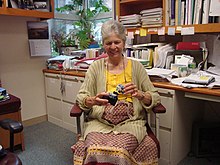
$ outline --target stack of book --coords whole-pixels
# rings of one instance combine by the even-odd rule
[[[7,92],[6,89],[0,87],[0,102],[10,99],[10,97]]]
[[[155,8],[151,9],[143,10],[140,12],[141,16],[142,27],[158,27],[162,26],[163,22],[162,17],[162,8]]]
[[[141,15],[137,14],[131,14],[133,15],[120,16],[120,22],[126,27],[132,27],[130,28],[135,27],[140,27],[141,25]]]

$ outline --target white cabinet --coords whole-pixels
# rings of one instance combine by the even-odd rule
[[[72,131],[76,133],[77,131],[76,119],[72,117],[70,117],[70,111],[72,107],[75,102],[77,93],[78,93],[80,87],[84,80],[84,78],[82,77],[59,74],[45,73],[46,98],[47,106],[48,121],[67,129]]]
[[[159,138],[161,151],[160,154],[159,165],[176,165],[190,152],[191,146],[191,137],[192,125],[194,121],[199,119],[202,117],[201,110],[203,105],[200,100],[192,100],[188,98],[184,97],[184,92],[161,88],[157,88],[160,95],[162,104],[166,107],[166,114],[158,114],[159,120]],[[151,119],[151,125],[153,125],[155,118],[152,114]]]

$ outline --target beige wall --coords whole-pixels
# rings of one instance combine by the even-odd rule
[[[45,66],[46,57],[30,57],[29,51],[28,40],[27,34],[26,21],[36,21],[32,18],[19,17],[7,16],[0,16],[0,77],[3,87],[7,89],[8,93],[14,94],[22,100],[22,121],[45,115],[46,113],[46,106],[45,97],[44,82],[42,70]]]

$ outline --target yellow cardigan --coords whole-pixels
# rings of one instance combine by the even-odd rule
[[[77,96],[76,102],[79,104],[80,108],[84,110],[87,119],[84,123],[84,129],[83,127],[84,133],[83,138],[85,139],[87,134],[91,132],[97,132],[108,133],[112,132],[116,133],[130,133],[134,135],[137,139],[139,144],[146,134],[146,129],[145,124],[146,122],[144,109],[149,112],[150,109],[158,103],[160,103],[160,97],[150,80],[142,64],[135,60],[131,60],[132,64],[132,82],[135,83],[139,91],[140,90],[146,92],[146,91],[150,93],[152,97],[152,102],[150,106],[147,106],[140,101],[136,98],[132,99],[134,109],[134,113],[132,117],[116,125],[108,123],[106,120],[102,119],[102,115],[104,111],[104,106],[94,106],[90,109],[85,106],[85,99],[90,96],[94,96],[98,93],[102,92],[106,90],[106,68],[104,59],[99,59],[91,64],[86,74],[84,82],[81,87]]]

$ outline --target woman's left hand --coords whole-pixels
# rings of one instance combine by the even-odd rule
[[[139,90],[138,90],[136,85],[132,82],[125,84],[124,87],[124,94],[131,94],[132,97],[135,97],[140,100],[142,97],[143,99],[143,92],[142,92]]]

